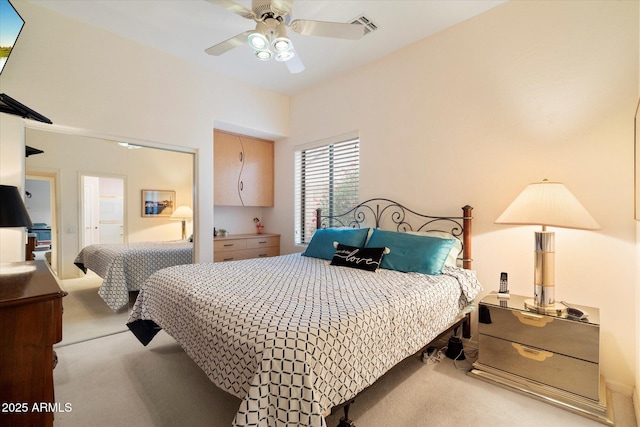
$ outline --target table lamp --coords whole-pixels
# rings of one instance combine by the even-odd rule
[[[32,223],[17,187],[14,186],[0,185],[0,227],[33,227]]]
[[[0,227],[7,228],[18,228],[33,227],[32,223],[17,186],[0,185]],[[2,263],[0,266],[0,275],[20,273],[33,270],[33,266],[23,265],[19,263],[12,263],[8,264]]]
[[[186,221],[189,220],[189,221],[193,218],[193,214],[192,210],[189,206],[183,205],[178,207],[170,217],[173,220],[182,220],[182,239],[185,240],[186,238]]]
[[[534,287],[534,299],[524,301],[527,308],[546,313],[550,313],[562,310],[564,306],[556,306],[555,299],[555,233],[547,230],[547,226],[564,228],[592,230],[601,228],[595,220],[569,190],[562,183],[545,181],[534,183],[527,186],[522,192],[494,222],[500,224],[533,225],[541,225],[543,230],[535,232]]]

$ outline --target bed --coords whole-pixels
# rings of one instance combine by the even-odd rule
[[[470,267],[471,207],[465,207],[460,217],[435,217],[418,214],[389,199],[373,199],[361,204],[344,215],[325,217],[319,211],[315,223],[320,225],[304,253],[223,263],[190,264],[163,269],[150,276],[143,286],[128,321],[129,328],[145,346],[162,328],[174,338],[214,384],[241,399],[233,426],[326,426],[324,416],[333,408],[346,404],[345,419],[351,400],[399,362],[421,350],[444,331],[468,317],[468,311],[481,287]],[[438,275],[402,270],[403,260],[421,251],[415,239],[437,248]],[[407,255],[394,238],[410,239],[412,253]],[[413,227],[408,220],[409,215],[418,217],[419,225]],[[381,230],[384,222],[391,223],[392,231]],[[427,237],[427,229],[435,235]]]
[[[82,249],[73,263],[86,274],[87,270],[91,270],[104,279],[97,293],[113,311],[117,311],[129,304],[129,293],[139,291],[143,283],[152,273],[163,268],[183,264],[189,264],[193,262],[193,243],[185,240],[177,241],[149,242],[110,244],[97,244],[89,245]]]

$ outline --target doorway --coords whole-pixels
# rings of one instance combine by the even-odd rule
[[[44,259],[50,266],[53,271],[57,276],[58,268],[58,234],[56,200],[56,173],[34,172],[26,172],[25,189],[26,194],[25,203],[33,225],[27,232],[36,236],[36,247],[34,253],[36,259]]]
[[[81,174],[80,184],[81,188],[81,241],[80,248],[93,244],[124,243],[126,239],[125,213],[125,179],[120,177]]]

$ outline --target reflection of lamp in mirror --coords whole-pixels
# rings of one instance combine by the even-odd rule
[[[20,194],[18,188],[14,186],[0,185],[0,227],[7,228],[18,228],[33,227],[32,223]],[[34,265],[27,265],[23,263],[3,263],[0,267],[0,274],[13,274],[34,270]]]
[[[523,191],[507,208],[495,222],[501,224],[534,225],[541,225],[543,230],[535,232],[534,292],[534,299],[526,301],[526,305],[534,309],[548,313],[564,309],[555,305],[555,292],[554,271],[555,263],[554,232],[547,230],[547,226],[577,229],[598,229],[599,225],[576,198],[562,183],[550,182],[546,179],[541,182],[530,184]]]
[[[182,239],[185,240],[186,238],[186,221],[189,220],[189,221],[193,218],[193,214],[192,210],[189,206],[183,205],[177,208],[170,218],[173,220],[182,220]]]

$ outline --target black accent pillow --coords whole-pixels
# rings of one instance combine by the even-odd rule
[[[330,265],[342,266],[371,271],[376,271],[379,267],[384,253],[386,249],[385,247],[378,248],[362,247],[357,247],[340,244],[338,243]]]

